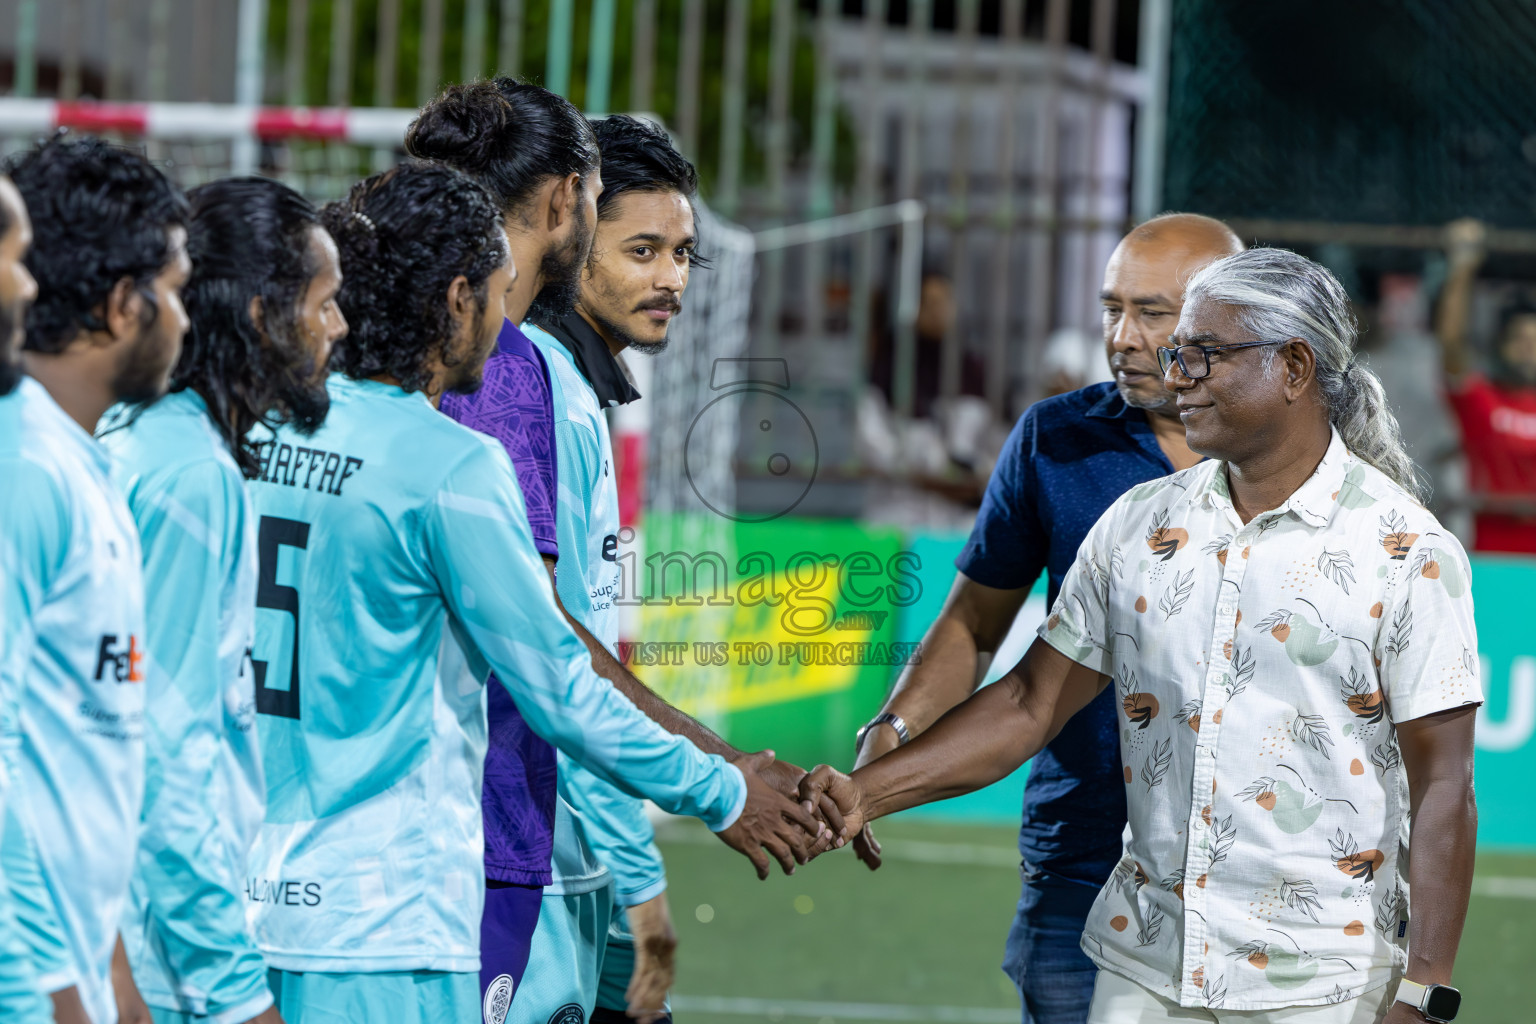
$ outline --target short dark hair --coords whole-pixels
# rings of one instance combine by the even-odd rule
[[[698,190],[698,177],[694,166],[675,149],[667,132],[653,123],[622,114],[616,114],[591,121],[602,158],[603,190],[597,201],[598,220],[609,219],[613,206],[620,197],[631,192],[675,192],[693,201]]]
[[[684,196],[692,204],[697,194],[698,178],[695,166],[677,151],[665,129],[651,122],[619,113],[590,121],[601,151],[603,190],[596,201],[599,222],[617,217],[617,200],[630,193],[674,193]],[[692,266],[707,266],[710,262],[695,249],[689,256]]]
[[[453,278],[464,275],[483,304],[486,300],[486,281],[509,258],[499,212],[486,191],[465,175],[439,162],[412,161],[353,185],[346,199],[326,205],[320,216],[339,248],[344,282],[337,300],[350,326],[349,335],[334,346],[330,367],[356,380],[385,374],[396,378],[407,392],[424,390],[430,380],[429,362],[444,351],[453,328],[445,297]]]
[[[171,383],[171,391],[191,388],[206,400],[210,416],[247,478],[259,471],[259,455],[247,435],[258,422],[275,427],[272,415],[315,369],[301,366],[292,332],[305,291],[318,269],[310,254],[309,233],[321,229],[317,209],[290,187],[268,178],[243,177],[219,180],[192,190],[188,248],[193,270],[182,296],[191,322]],[[267,344],[249,316],[250,300],[262,298]]]
[[[504,214],[519,213],[546,179],[577,173],[583,180],[599,166],[599,146],[585,117],[566,99],[544,88],[499,76],[490,80],[452,86],[422,109],[407,131],[404,144],[411,156],[439,160],[463,172],[485,188]]]
[[[34,240],[25,262],[38,284],[38,297],[28,315],[25,350],[58,354],[84,330],[100,330],[104,325],[94,311],[105,303],[115,285],[126,277],[141,289],[163,271],[171,257],[169,229],[188,225],[188,203],[178,188],[139,153],[89,136],[60,135],[9,160],[3,169],[21,193],[33,222]],[[151,316],[159,315],[150,301]]]

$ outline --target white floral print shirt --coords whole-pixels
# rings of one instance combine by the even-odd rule
[[[1384,985],[1406,964],[1408,791],[1394,724],[1481,700],[1469,568],[1462,545],[1401,488],[1348,451],[1336,431],[1318,470],[1281,507],[1242,525],[1229,499],[1225,462],[1212,462],[1133,488],[1108,510],[1088,535],[1040,636],[1065,655],[1112,678],[1122,709],[1121,748],[1130,824],[1125,853],[1089,915],[1082,948],[1096,963],[1184,1006],[1251,1010],[1345,1001]]]

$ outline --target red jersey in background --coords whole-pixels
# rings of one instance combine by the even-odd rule
[[[1448,395],[1459,419],[1468,463],[1470,489],[1476,501],[1474,549],[1479,551],[1536,553],[1536,386],[1502,386],[1479,374],[1470,374]]]

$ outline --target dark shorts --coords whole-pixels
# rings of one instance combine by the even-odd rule
[[[543,893],[543,886],[524,886],[487,880],[481,927],[481,953],[480,988],[482,999],[482,1019],[485,1024],[504,1024],[513,994],[521,984],[529,959],[532,940],[538,923]]]

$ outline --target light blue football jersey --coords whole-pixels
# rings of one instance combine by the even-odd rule
[[[18,929],[12,901],[3,894],[5,880],[0,876],[0,1019],[11,1024],[54,1024],[53,1005],[39,984],[35,965]]]
[[[141,535],[148,602],[146,628],[146,792],[130,910],[121,930],[137,986],[149,1005],[208,1017],[211,1024],[245,1021],[271,1005],[264,962],[246,920],[247,859],[265,811],[265,789],[255,728],[255,695],[249,655],[254,633],[257,569],[254,517],[243,476],[196,391],[170,394],[141,413],[119,408],[100,432]]]
[[[556,577],[563,607],[612,653],[618,649],[618,615],[615,600],[621,590],[620,567],[616,556],[620,517],[610,432],[597,396],[568,349],[548,332],[526,323],[523,332],[541,349],[550,368],[558,468],[557,538],[562,554]],[[619,905],[632,906],[658,895],[666,889],[665,869],[642,803],[562,757],[560,763],[552,893],[578,893],[613,880]]]
[[[19,731],[15,693],[0,689],[0,1020],[29,1024],[53,1024],[53,1006],[44,993],[39,980],[37,959],[24,939],[15,914],[17,900],[11,893],[12,885],[28,887],[25,878],[7,876],[8,859],[4,855],[6,810],[5,799],[19,756]],[[21,574],[7,561],[14,555],[14,546],[0,542],[0,663],[11,651],[20,649],[20,642],[9,634],[7,623],[22,624],[28,617],[28,588],[19,584]],[[30,872],[33,896],[45,895],[37,872],[37,861],[29,841],[24,844],[23,876]],[[7,672],[0,665],[0,686],[10,679],[21,678],[22,672]],[[28,838],[19,823],[15,826],[16,838],[24,841]]]
[[[746,799],[740,771],[659,728],[591,669],[589,656],[558,610],[532,537],[511,463],[500,444],[442,416],[421,393],[332,375],[327,424],[310,439],[282,430],[264,450],[263,476],[253,484],[261,556],[254,666],[269,808],[252,857],[250,888],[259,939],[270,965],[288,971],[477,970],[482,887],[481,774],[486,742],[484,682],[493,669],[534,731],[597,772],[676,813],[699,816],[717,830],[734,821]]]
[[[111,480],[109,455],[34,380],[26,379],[0,405],[0,542],[10,572],[5,655],[0,664],[0,691],[17,695],[19,741],[10,805],[35,850],[40,902],[17,901],[19,932],[47,940],[33,952],[45,966],[39,981],[46,992],[77,984],[87,1012],[99,1023],[117,1019],[109,965],[127,902],[144,782],[144,591],[138,534],[120,491]],[[63,946],[64,964],[54,962],[54,945]]]

